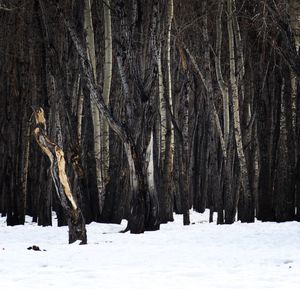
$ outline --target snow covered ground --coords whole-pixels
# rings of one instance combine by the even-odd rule
[[[46,289],[50,288],[61,289],[100,289],[207,289],[300,289],[300,223],[292,222],[279,224],[275,223],[236,224],[229,226],[219,226],[207,223],[208,216],[192,213],[190,218],[194,224],[186,227],[182,227],[182,216],[175,216],[175,222],[161,226],[161,231],[135,235],[118,233],[126,225],[88,224],[88,245],[80,246],[76,243],[68,246],[67,227],[39,227],[28,220],[25,226],[6,227],[5,218],[0,218],[0,289]],[[42,251],[26,250],[33,245],[37,245]]]

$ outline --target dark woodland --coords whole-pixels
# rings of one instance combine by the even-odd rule
[[[162,224],[173,220],[173,213],[183,214],[183,225],[190,225],[189,212],[210,210],[210,222],[215,212],[218,224],[231,224],[236,221],[251,223],[256,220],[281,222],[300,220],[300,4],[297,0],[81,0],[9,0],[1,0],[0,6],[0,214],[6,218],[9,226],[24,224],[26,214],[41,226],[52,225],[52,212],[56,212],[59,226],[69,225],[69,243],[79,240],[86,244],[87,239],[85,225],[91,222],[120,223],[123,218],[128,220],[126,231],[141,233],[148,230],[158,230]]]

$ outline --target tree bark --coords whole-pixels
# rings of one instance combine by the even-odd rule
[[[108,105],[110,96],[112,77],[112,66],[113,62],[112,53],[112,35],[111,12],[111,7],[110,9],[111,4],[110,0],[103,2],[104,19],[105,41],[104,46],[105,44],[104,74],[103,77],[104,78],[103,85],[103,98],[106,105]],[[101,157],[102,162],[102,166],[104,181],[108,178],[109,158],[109,127],[106,120],[102,118],[101,123],[101,131],[102,159]]]
[[[101,141],[101,124],[100,113],[95,104],[91,98],[90,102],[92,118],[93,123],[94,141],[94,155],[96,163],[96,175],[97,187],[99,199],[99,210],[101,214],[103,208],[105,195],[105,191],[104,182],[101,159],[102,159]],[[91,8],[91,4],[90,0],[85,0],[84,26],[85,26],[86,33],[87,55],[92,67],[92,72],[95,83],[97,82],[96,57],[95,52],[94,32],[92,18]]]
[[[229,97],[229,94],[228,87],[223,78],[223,75],[221,67],[222,37],[222,16],[223,12],[224,0],[220,0],[218,6],[218,14],[216,24],[216,29],[217,33],[216,44],[215,67],[217,78],[218,83],[223,99],[223,130],[225,149],[227,150],[228,143],[229,139],[230,123]]]
[[[69,233],[69,243],[72,243],[78,240],[83,244],[87,244],[87,237],[85,225],[85,221],[80,209],[77,205],[70,188],[69,180],[65,171],[65,161],[64,154],[61,148],[47,137],[45,129],[46,125],[46,121],[42,107],[35,107],[34,109],[33,115],[35,119],[35,125],[33,129],[33,133],[36,141],[40,147],[43,153],[47,155],[51,163],[50,170],[55,189],[68,221]]]
[[[174,153],[174,128],[171,119],[171,115],[173,112],[173,94],[172,85],[171,62],[171,36],[172,24],[174,13],[174,7],[173,0],[167,0],[167,27],[166,60],[167,64],[166,75],[167,81],[166,94],[164,98],[165,99],[161,99],[161,107],[162,125],[166,125],[162,130],[162,145],[164,145],[163,152],[162,156],[164,157],[163,162],[162,170],[163,182],[163,204],[166,209],[166,213],[162,221],[166,222],[172,219],[172,214],[169,209],[173,210],[172,209],[173,198],[173,189],[172,184]],[[164,96],[163,90],[163,82],[159,83],[160,87],[159,89],[160,97]],[[161,64],[158,65],[160,75],[163,70]],[[169,105],[170,111],[165,108]],[[161,80],[159,74],[159,81],[163,81]],[[161,62],[161,54],[159,59]]]
[[[227,25],[229,41],[229,48],[230,70],[230,81],[232,97],[234,128],[234,133],[236,145],[237,155],[238,156],[241,174],[241,181],[243,193],[243,208],[241,214],[241,222],[254,222],[254,214],[253,199],[250,187],[249,181],[249,177],[246,159],[243,147],[242,138],[241,124],[240,117],[240,109],[238,91],[238,87],[236,69],[236,62],[234,41],[233,18],[232,20],[233,12],[233,4],[232,0],[227,0],[228,15],[227,20]]]

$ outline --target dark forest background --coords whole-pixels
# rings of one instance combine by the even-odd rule
[[[184,224],[189,224],[189,210],[204,211],[216,212],[218,224],[230,224],[237,220],[244,222],[265,221],[300,221],[300,62],[299,53],[300,3],[295,0],[202,0],[127,0],[50,1],[45,0],[21,1],[0,1],[0,213],[7,218],[7,225],[23,224],[27,214],[41,225],[52,225],[52,210],[57,213],[59,226],[66,224],[68,218],[54,182],[49,160],[35,140],[33,130],[38,124],[32,112],[43,112],[47,122],[39,129],[65,152],[66,172],[73,195],[87,223],[94,221],[118,223],[125,218],[129,221],[128,230],[135,233],[159,229],[159,225],[173,220],[173,213],[182,214]]]

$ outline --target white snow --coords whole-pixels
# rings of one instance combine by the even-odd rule
[[[175,216],[175,222],[160,226],[162,230],[138,235],[118,233],[127,224],[117,225],[93,223],[87,226],[88,234],[88,245],[68,244],[67,227],[40,227],[30,222],[28,217],[25,226],[6,227],[5,218],[0,218],[0,288],[11,289],[45,289],[52,288],[59,289],[78,288],[95,289],[195,289],[296,289],[300,289],[300,224],[296,222],[279,223],[264,223],[223,225],[219,226],[207,223],[208,215],[192,213],[191,218],[193,225],[182,227],[182,216]],[[42,251],[26,250],[31,245],[37,245]]]

